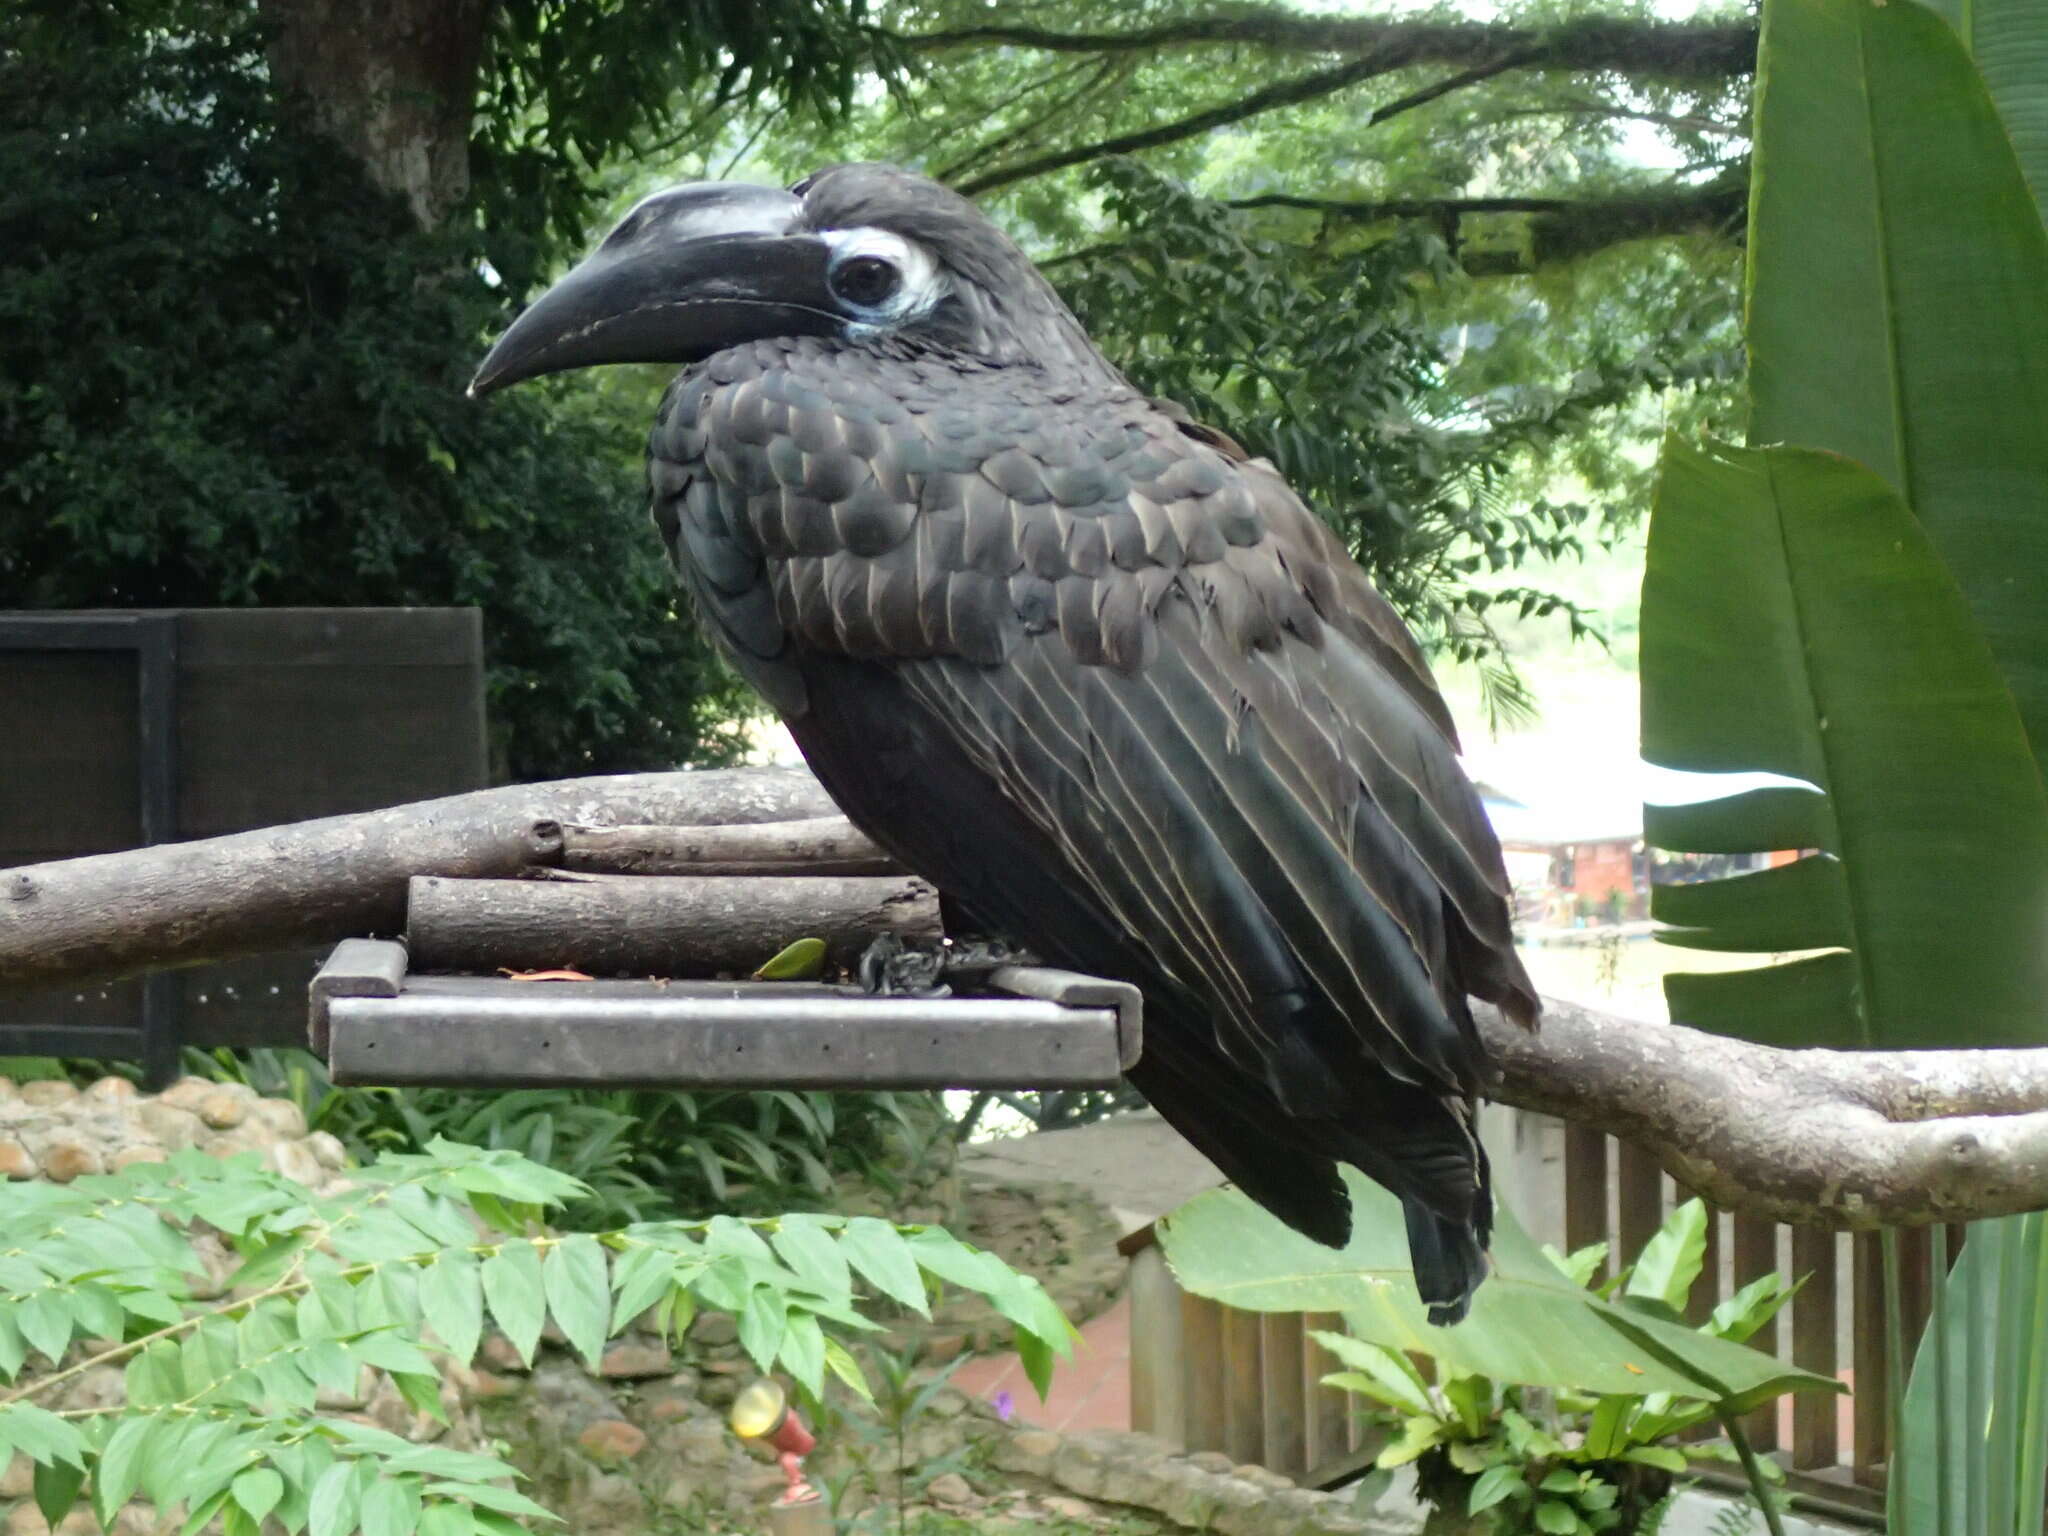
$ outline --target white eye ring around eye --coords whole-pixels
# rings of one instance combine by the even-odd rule
[[[830,250],[826,282],[835,300],[855,316],[860,326],[898,326],[929,313],[950,288],[945,276],[925,247],[885,229],[866,227],[820,232]]]

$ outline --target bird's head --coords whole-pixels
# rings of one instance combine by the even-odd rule
[[[857,344],[891,336],[1001,363],[1028,361],[1069,373],[1116,379],[1076,321],[1021,250],[962,196],[926,178],[889,166],[856,163],[823,170],[787,191],[735,183],[694,183],[655,193],[636,206],[590,255],[522,313],[486,356],[469,389],[473,397],[546,373],[607,363],[641,362],[692,363],[735,345],[768,338],[814,336]]]

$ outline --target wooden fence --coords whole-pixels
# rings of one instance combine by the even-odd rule
[[[1335,1366],[1307,1332],[1342,1327],[1333,1316],[1241,1312],[1180,1292],[1148,1227],[1126,1239],[1132,1304],[1130,1373],[1133,1425],[1191,1450],[1218,1450],[1315,1486],[1340,1479],[1369,1460],[1352,1398],[1318,1384]],[[1745,1425],[1755,1447],[1774,1456],[1809,1500],[1859,1514],[1881,1509],[1888,1426],[1882,1250],[1876,1234],[1843,1235],[1716,1212],[1709,1228],[1707,1264],[1693,1295],[1690,1315],[1697,1323],[1743,1284],[1771,1271],[1809,1278],[1791,1304],[1749,1342],[1800,1367],[1844,1379],[1854,1389],[1847,1399],[1806,1392],[1753,1412]],[[1649,1154],[1606,1136],[1522,1112],[1490,1106],[1486,1132],[1503,1198],[1535,1236],[1568,1251],[1605,1241],[1611,1268],[1633,1256],[1687,1192],[1676,1188]],[[1900,1238],[1906,1339],[1916,1341],[1931,1300],[1931,1242],[1923,1229]],[[1961,1229],[1951,1229],[1949,1253],[1960,1247]]]
[[[487,780],[483,629],[476,609],[171,609],[136,612],[0,612],[0,869],[372,809],[481,788]],[[306,987],[321,957],[311,951],[256,957],[88,985],[0,995],[0,1053],[137,1060],[159,1085],[176,1074],[181,1046],[303,1044]]]

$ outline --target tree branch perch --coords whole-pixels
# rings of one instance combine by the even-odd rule
[[[1417,65],[1466,66],[1506,54],[1534,53],[1529,65],[1583,73],[1610,72],[1641,78],[1703,82],[1748,75],[1754,69],[1758,32],[1755,22],[1709,23],[1642,21],[1587,17],[1545,29],[1477,21],[1387,20],[1378,18],[1308,15],[1277,7],[1262,7],[1114,32],[1070,33],[1026,26],[992,25],[897,37],[895,41],[912,52],[928,54],[1002,46],[1066,53],[1153,53],[1173,49],[1211,47],[1251,48],[1356,58],[1369,55],[1386,69]]]
[[[504,789],[225,837],[0,871],[0,988],[25,991],[402,929],[411,876],[507,877],[564,863],[564,827],[719,828],[706,834],[628,833],[582,839],[588,858],[633,867],[629,844],[639,834],[670,867],[710,867],[729,857],[797,874],[812,855],[830,864],[871,857],[870,846],[841,829],[824,791],[802,770],[758,769],[572,780]],[[1622,1136],[1656,1153],[1681,1182],[1720,1205],[1773,1219],[1846,1228],[1968,1220],[2048,1207],[2048,1049],[1855,1052],[1778,1050],[1552,1001],[1533,1037],[1479,1008],[1480,1027],[1500,1060],[1496,1099]],[[798,890],[885,900],[889,927],[929,933],[935,915],[926,900],[890,901],[905,882],[883,879],[798,881],[731,876],[699,883],[704,899],[763,913]],[[511,895],[558,907],[616,904],[610,885],[686,886],[693,876],[582,875],[584,895],[514,890]],[[680,892],[679,912],[698,898]]]
[[[1848,1229],[1970,1220],[2048,1207],[2048,1049],[1894,1052],[1775,1049],[1687,1029],[1616,1017],[1547,999],[1541,1031],[1532,1037],[1486,1009],[1475,1010],[1501,1069],[1492,1098],[1626,1138],[1656,1154],[1679,1182],[1718,1205],[1775,1220]]]
[[[230,959],[404,929],[407,882],[412,876],[503,877],[563,862],[563,823],[587,826],[626,822],[689,825],[778,822],[839,814],[814,778],[802,769],[752,769],[597,777],[498,789],[228,836],[0,870],[0,989],[17,990],[109,980],[148,970]]]

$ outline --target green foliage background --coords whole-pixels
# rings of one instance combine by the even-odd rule
[[[687,621],[644,515],[638,452],[648,413],[642,400],[562,383],[475,408],[462,394],[483,336],[507,318],[507,293],[491,285],[478,233],[422,234],[339,153],[283,122],[263,76],[260,36],[250,9],[224,0],[166,0],[145,28],[130,5],[13,11],[0,25],[0,607],[476,604],[484,609],[497,768],[520,779],[654,766],[726,754],[739,693]]]
[[[444,232],[425,236],[341,154],[308,136],[269,84],[254,0],[23,0],[0,17],[0,606],[475,603],[485,608],[499,771],[517,777],[667,765],[729,754],[746,700],[694,637],[640,513],[639,448],[659,380],[651,369],[541,384],[475,409],[459,393],[489,334],[650,185],[701,175],[788,180],[838,158],[888,157],[972,186],[991,175],[990,209],[1033,250],[1132,377],[1271,456],[1334,522],[1432,647],[1488,666],[1497,707],[1524,702],[1506,662],[1503,615],[1578,614],[1521,567],[1555,562],[1639,516],[1655,430],[1724,416],[1735,362],[1732,244],[1652,240],[1541,262],[1520,225],[1342,218],[1294,207],[1231,207],[1274,191],[1342,198],[1683,196],[1743,176],[1742,79],[1508,72],[1382,122],[1376,109],[1436,75],[1430,65],[1146,152],[1003,184],[1017,165],[1254,92],[1316,59],[1265,45],[1057,55],[1011,46],[929,50],[917,37],[992,19],[979,0],[696,0],[658,7],[505,0],[492,7],[470,144],[471,196]],[[1203,3],[1061,0],[996,17],[1104,35],[1205,12]],[[1592,12],[1642,24],[1643,6],[1520,0],[1504,24],[1567,28]],[[1623,127],[1654,118],[1675,166],[1644,167],[1624,153]]]

